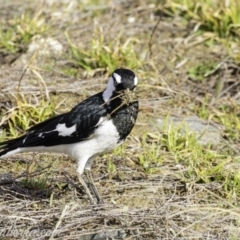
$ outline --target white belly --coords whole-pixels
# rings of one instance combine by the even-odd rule
[[[94,133],[90,139],[76,143],[68,144],[64,144],[53,146],[48,147],[44,146],[33,147],[23,148],[19,148],[5,155],[5,156],[9,155],[13,153],[38,151],[43,152],[57,152],[66,154],[77,160],[78,164],[78,171],[81,175],[83,172],[85,167],[90,168],[93,160],[95,156],[102,154],[106,152],[110,151],[121,144],[123,142],[119,142],[119,135],[117,131],[115,126],[113,125],[112,120],[106,120],[101,123]],[[89,159],[89,163],[87,163]]]

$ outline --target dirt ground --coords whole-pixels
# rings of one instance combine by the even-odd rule
[[[145,92],[139,100],[141,108],[136,126],[124,145],[114,152],[97,158],[93,166],[92,173],[97,186],[105,201],[103,205],[91,206],[82,188],[78,183],[76,172],[76,163],[67,156],[41,153],[15,155],[0,161],[0,239],[150,239],[173,239],[177,240],[190,239],[239,239],[240,235],[239,221],[240,217],[239,205],[226,199],[221,193],[222,182],[183,182],[178,175],[180,167],[171,156],[160,151],[159,155],[165,154],[162,164],[156,166],[154,174],[144,171],[138,159],[138,154],[146,151],[141,141],[147,133],[152,131],[150,119],[164,117],[168,114],[175,116],[191,116],[197,114],[195,109],[206,97],[211,100],[211,109],[215,112],[215,106],[220,105],[224,102],[239,101],[239,80],[235,84],[235,79],[239,79],[238,68],[228,56],[227,49],[221,44],[209,48],[203,41],[203,37],[193,36],[191,24],[180,21],[178,17],[163,16],[158,24],[159,17],[156,13],[157,6],[155,1],[95,1],[101,4],[91,5],[72,0],[18,1],[0,1],[0,16],[2,29],[14,18],[19,18],[28,11],[32,13],[40,12],[49,28],[40,35],[33,37],[30,43],[19,47],[15,53],[0,49],[0,108],[12,107],[15,103],[12,96],[16,94],[22,72],[29,64],[40,72],[40,77],[28,69],[21,80],[20,90],[22,94],[39,98],[48,97],[58,106],[55,113],[65,112],[87,97],[104,89],[109,72],[101,69],[88,74],[71,57],[69,44],[66,37],[66,31],[75,45],[86,46],[96,37],[96,32],[104,35],[106,41],[113,40],[120,34],[123,42],[129,38],[136,39],[134,49],[143,60],[142,66],[134,70],[139,77],[139,89]],[[211,74],[207,81],[191,81],[187,71],[198,64],[211,61],[221,63],[221,67]],[[45,41],[37,54],[29,49],[30,44],[40,38],[57,40],[53,45],[60,47],[51,49]],[[235,152],[239,149],[239,141],[233,142],[223,137],[224,141],[220,147],[231,145]],[[222,74],[222,95],[216,94],[219,74]],[[34,179],[41,180],[46,188],[34,186]],[[22,183],[22,179],[30,179],[33,185]],[[74,74],[69,74],[68,69],[73,69]],[[236,202],[240,198],[236,193]],[[78,188],[73,187],[73,181]]]

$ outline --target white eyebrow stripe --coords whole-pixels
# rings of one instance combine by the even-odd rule
[[[121,76],[119,74],[115,73],[113,73],[113,76],[117,83],[120,84],[121,82]]]
[[[138,79],[135,75],[134,81],[134,85],[137,86],[138,82]]]

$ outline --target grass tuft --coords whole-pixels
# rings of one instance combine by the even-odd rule
[[[99,29],[99,31],[96,31],[94,36],[90,43],[87,47],[76,46],[72,41],[67,33],[65,33],[68,42],[70,47],[71,57],[75,60],[78,65],[89,73],[99,71],[107,72],[110,73],[121,66],[134,70],[142,65],[141,59],[135,51],[134,47],[138,40],[137,38],[129,38],[126,40],[122,40],[122,34],[120,34],[113,39],[109,41],[106,40],[102,29]]]
[[[46,176],[41,176],[37,177],[32,178],[34,179],[26,178],[22,179],[21,181],[21,185],[26,188],[30,190],[45,190],[49,188],[48,180],[47,180]]]
[[[240,105],[237,103],[232,101],[230,102],[225,101],[218,106],[214,108],[209,108],[210,100],[207,96],[199,106],[195,106],[195,113],[200,117],[204,119],[213,121],[220,124],[220,125],[224,127],[224,132],[225,138],[230,139],[235,142],[238,142],[239,140],[240,122],[239,118],[240,110]]]
[[[170,124],[166,125],[163,129],[158,132],[145,134],[142,141],[144,152],[138,155],[138,160],[143,169],[147,173],[153,173],[159,171],[161,166],[170,162],[175,166],[179,167],[175,174],[185,183],[197,184],[222,183],[222,189],[221,193],[230,200],[234,200],[240,193],[240,175],[235,170],[235,165],[240,160],[236,157],[230,157],[227,152],[221,152],[213,150],[210,145],[208,146],[201,146],[192,132],[183,123],[176,126]]]
[[[189,68],[188,72],[188,76],[192,79],[201,81],[205,79],[205,78],[210,72],[216,68],[217,64],[216,62],[208,61],[210,62],[205,62],[201,63],[195,67]]]
[[[35,97],[28,98],[22,94],[17,96],[12,95],[15,100],[15,106],[9,109],[4,113],[2,113],[3,117],[2,116],[0,125],[5,126],[5,134],[8,138],[12,138],[17,137],[30,127],[42,121],[55,115],[54,111],[55,107],[53,103],[44,99],[39,99]]]
[[[34,14],[27,12],[23,13],[20,18],[14,18],[10,20],[9,21],[7,27],[6,26],[4,22],[0,23],[0,49],[4,50],[8,52],[14,53],[22,51],[25,51],[26,47],[26,46],[31,40],[34,36],[45,33],[48,29],[49,28],[47,24],[46,25],[46,20],[43,16],[41,11],[39,11]]]
[[[240,1],[222,1],[200,0],[167,0],[163,7],[163,11],[167,14],[171,16],[178,15],[189,21],[191,20],[195,22],[195,29],[199,31],[200,33],[205,32],[209,32],[214,33],[215,37],[222,38],[232,37],[233,38],[238,38],[240,35]]]

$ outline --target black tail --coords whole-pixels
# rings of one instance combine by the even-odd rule
[[[3,142],[0,143],[0,157],[3,156],[9,152],[15,150],[20,147],[23,147],[22,143],[23,143],[24,136],[17,138]]]

